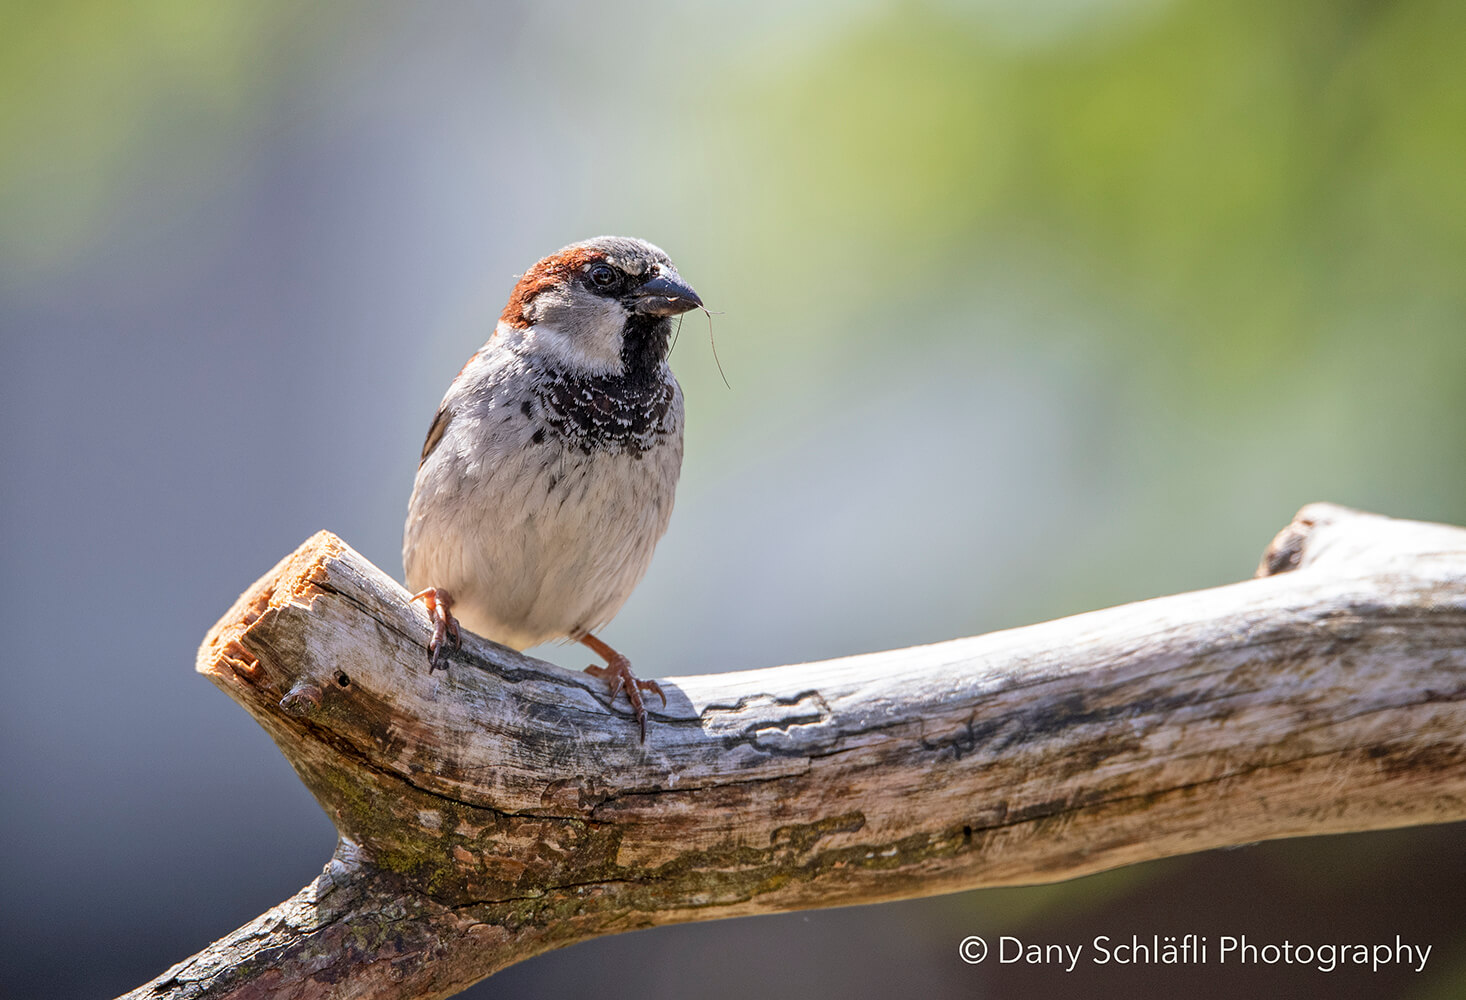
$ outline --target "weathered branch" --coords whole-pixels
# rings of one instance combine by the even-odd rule
[[[468,636],[447,672],[426,671],[427,618],[398,585],[329,533],[318,534],[251,588],[206,638],[197,668],[243,705],[271,735],[337,825],[342,845],[322,876],[290,900],[129,995],[133,997],[445,997],[515,961],[584,938],[658,924],[1058,880],[1138,861],[1272,838],[1466,819],[1466,530],[1310,505],[1273,543],[1255,580],[967,639],[822,663],[663,680],[669,706],[655,714],[644,746],[621,701],[609,709],[603,683]]]

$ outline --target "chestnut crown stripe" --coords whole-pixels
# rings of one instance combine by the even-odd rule
[[[533,299],[542,292],[563,283],[575,273],[595,263],[606,260],[605,251],[579,245],[540,260],[521,277],[500,317],[500,321],[516,329],[526,329],[532,324],[528,314],[528,308]]]

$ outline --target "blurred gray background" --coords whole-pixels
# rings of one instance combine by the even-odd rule
[[[658,242],[707,301],[729,390],[717,376],[706,317],[688,317],[673,359],[688,400],[687,458],[676,513],[648,577],[605,636],[650,676],[755,667],[939,640],[1247,577],[1267,541],[1304,502],[1326,499],[1402,516],[1466,523],[1466,8],[1447,0],[972,0],[698,3],[347,3],[6,0],[0,4],[0,387],[6,697],[0,701],[0,997],[107,997],[131,988],[296,891],[330,856],[334,831],[262,731],[191,668],[197,643],[240,591],[316,529],[329,528],[396,575],[404,511],[423,435],[446,383],[487,335],[519,271],[564,243],[605,232]],[[1458,996],[1466,983],[1466,831],[1460,826],[1263,845],[1134,867],[1063,885],[666,929],[595,941],[513,966],[466,996],[654,998],[1049,995]],[[1028,971],[958,962],[957,941],[971,933],[1065,942],[1156,931],[1312,941],[1408,938],[1435,946],[1425,973],[1254,969]],[[551,647],[547,658],[578,668],[586,655]]]

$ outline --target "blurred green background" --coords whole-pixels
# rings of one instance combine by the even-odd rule
[[[830,3],[352,3],[0,1],[0,398],[7,696],[0,703],[2,996],[108,996],[133,987],[290,894],[319,870],[333,844],[331,827],[262,732],[191,669],[194,646],[241,589],[317,528],[331,528],[392,573],[420,441],[447,381],[487,334],[519,271],[562,244],[606,231],[645,237],[664,247],[718,315],[687,319],[673,361],[688,396],[688,453],[676,515],[646,581],[605,636],[652,676],[800,661],[952,637],[1242,578],[1298,506],[1322,498],[1400,516],[1466,522],[1466,4],[1349,0],[998,0]],[[506,970],[466,996],[743,997],[1106,995],[1448,997],[1466,988],[1466,832],[1459,826],[1263,845],[1140,866],[1062,885],[660,930],[583,944]],[[1413,940],[1435,946],[1426,972],[971,968],[957,961],[957,941],[972,933],[1071,943],[1101,934],[1244,933],[1259,941]],[[555,647],[544,655],[576,668],[584,657]]]

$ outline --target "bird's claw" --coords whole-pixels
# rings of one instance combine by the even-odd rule
[[[453,649],[461,648],[461,634],[457,620],[451,613],[452,597],[445,591],[438,588],[428,588],[414,595],[410,601],[424,600],[427,611],[433,624],[433,632],[428,645],[429,672],[439,669],[448,669],[443,651],[450,639]]]
[[[584,671],[598,678],[607,678],[609,685],[609,699],[613,704],[618,693],[624,690],[639,726],[641,743],[645,743],[648,717],[641,692],[653,692],[660,698],[663,708],[668,704],[665,694],[657,681],[639,679],[632,673],[629,660],[624,656],[617,654],[611,658],[606,666],[591,665]]]

